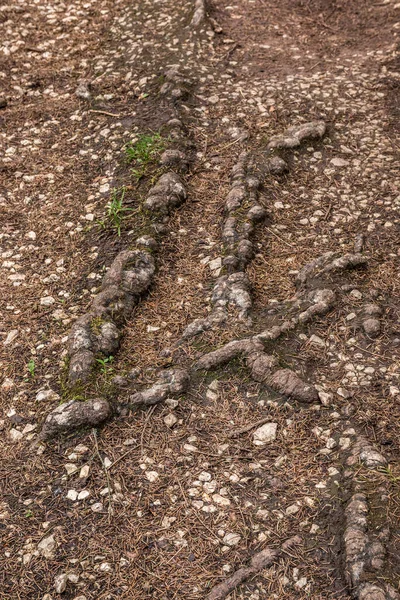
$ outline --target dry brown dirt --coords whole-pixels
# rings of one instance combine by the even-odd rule
[[[194,1],[20,0],[0,5],[0,542],[0,598],[6,600],[206,599],[211,590],[265,548],[281,550],[286,539],[296,537],[296,543],[226,596],[229,600],[299,599],[328,600],[396,600],[400,591],[400,444],[399,175],[398,162],[399,72],[398,41],[400,4],[393,0],[213,0],[206,4],[206,17],[198,27],[191,26]],[[104,275],[119,252],[132,248],[138,235],[155,233],[154,220],[144,218],[143,201],[163,171],[158,150],[137,178],[125,151],[144,136],[161,136],[163,148],[181,148],[190,164],[183,176],[188,199],[168,216],[154,257],[157,273],[121,329],[121,344],[110,360],[99,354],[90,381],[76,388],[68,384],[67,338],[74,322],[90,308]],[[265,344],[265,351],[316,389],[321,400],[307,405],[252,378],[244,355],[209,371],[193,371],[197,359],[233,340],[255,335],[298,314],[297,300],[306,298],[296,285],[296,276],[305,264],[330,251],[340,255],[353,252],[362,234],[366,267],[311,277],[310,288],[333,289],[336,298],[329,311]],[[249,280],[251,306],[247,321],[229,304],[225,322],[179,344],[186,326],[211,312],[214,284],[225,271],[218,262],[227,254],[220,235],[226,218],[225,200],[232,187],[231,172],[243,150],[254,159],[250,174],[261,181],[257,202],[268,212],[252,233],[253,255],[244,268]],[[38,436],[47,415],[59,405],[72,400],[81,402],[99,396],[109,400],[114,416],[99,428],[82,428],[43,442]],[[326,135],[281,152],[289,171],[277,176],[267,171],[268,141],[291,126],[318,120],[326,122]],[[187,392],[151,406],[127,407],[128,399],[173,366],[188,369],[191,379]],[[356,493],[365,497],[366,513],[359,550],[350,557],[351,501]],[[182,76],[180,97],[162,89],[174,64]],[[274,439],[262,444],[253,443],[261,422],[276,424]],[[107,216],[111,200],[123,197],[120,226]],[[175,141],[167,121],[180,118],[184,134]],[[366,446],[383,459],[370,465],[361,455]],[[377,319],[380,329],[370,336],[364,324],[369,315]],[[86,98],[75,93],[82,80]],[[351,570],[361,563],[359,577]]]

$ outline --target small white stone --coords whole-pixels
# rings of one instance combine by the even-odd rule
[[[81,469],[80,471],[79,478],[87,478],[89,474],[90,469],[89,465],[84,465]]]
[[[26,235],[27,238],[32,240],[35,241],[37,236],[36,237],[36,233],[33,231],[29,231]]]
[[[1,386],[1,387],[4,391],[8,391],[12,389],[15,385],[14,381],[11,379],[7,377],[6,377],[3,382]]]
[[[50,559],[54,558],[56,547],[56,542],[53,534],[47,537],[46,537],[39,542],[38,547],[39,554],[46,558]]]
[[[299,506],[296,504],[290,505],[292,506],[287,507],[286,511],[285,511],[288,516],[296,514],[299,510]]]
[[[5,346],[10,344],[17,338],[19,331],[16,329],[14,329],[9,332],[6,338],[3,343]]]
[[[330,160],[331,164],[337,167],[343,167],[348,165],[349,164],[347,160],[337,157],[334,158]]]
[[[240,541],[241,540],[241,536],[239,534],[235,533],[227,533],[224,537],[222,542],[228,546],[233,546],[237,545]]]
[[[204,482],[211,481],[212,477],[210,473],[203,471],[203,473],[202,471],[198,477],[199,480]]]
[[[322,392],[322,391],[318,393],[318,395],[322,405],[324,406],[328,406],[331,404],[332,398],[332,394],[326,392]]]
[[[77,465],[72,463],[66,463],[64,466],[66,470],[68,475],[74,474],[78,469]]]
[[[51,296],[46,296],[48,297],[42,297],[40,300],[40,305],[45,306],[50,306],[55,303],[55,299]]]
[[[78,492],[76,490],[72,489],[70,490],[68,490],[67,497],[69,499],[73,501],[77,501],[76,500],[78,496]]]
[[[11,441],[15,443],[19,441],[23,438],[23,433],[18,430],[14,428],[12,428],[9,432],[9,437]]]
[[[319,347],[324,348],[326,344],[324,340],[321,338],[315,335],[312,335],[309,340],[311,344],[312,344]]]
[[[208,264],[211,271],[216,271],[221,268],[222,264],[222,262],[221,257],[219,257],[215,259],[210,261]]]
[[[361,292],[359,290],[355,289],[354,289],[350,292],[350,296],[351,296],[358,300],[361,300],[363,296]]]
[[[314,534],[321,528],[316,524],[312,524],[310,529],[310,533],[313,534]]]
[[[208,482],[204,482],[203,486],[203,490],[208,494],[213,494],[215,491],[217,487],[217,482],[214,480]]]
[[[86,490],[83,490],[78,494],[77,499],[79,500],[83,500],[89,497],[90,495],[90,491]]]
[[[230,501],[229,499],[224,497],[219,494],[213,494],[212,498],[215,503],[216,504],[220,506],[226,507],[230,506]]]
[[[197,452],[198,448],[193,445],[189,444],[184,444],[183,449],[189,452]]]
[[[206,513],[212,513],[216,512],[217,508],[213,505],[204,505],[201,510]]]
[[[275,440],[276,438],[277,427],[277,423],[270,422],[265,424],[256,430],[253,435],[253,444],[258,446],[262,446]]]
[[[179,404],[179,402],[177,399],[173,398],[169,398],[165,400],[165,404],[171,409],[172,409],[176,408]]]
[[[103,510],[103,504],[100,502],[98,502],[91,505],[91,510],[96,513],[102,512]]]
[[[351,442],[350,438],[345,437],[341,437],[339,440],[339,446],[344,450],[348,449],[350,447],[351,443]]]
[[[39,401],[51,401],[55,402],[59,400],[61,398],[60,397],[57,393],[50,389],[46,390],[42,389],[36,393],[36,400]]]
[[[64,592],[66,588],[67,581],[68,579],[67,574],[63,573],[58,575],[57,575],[54,580],[54,585],[56,593],[60,594]]]
[[[206,396],[207,400],[214,402],[214,401],[218,400],[218,394],[212,390],[208,389],[206,393]]]
[[[158,478],[159,477],[159,473],[155,471],[146,471],[145,474],[146,478],[151,482],[155,482]]]
[[[176,416],[172,413],[170,413],[164,417],[164,422],[167,426],[171,428],[176,424],[178,420]]]
[[[218,379],[214,379],[208,386],[208,389],[215,391],[217,391],[219,388],[219,381]]]
[[[337,389],[337,394],[342,397],[346,399],[347,399],[353,396],[353,393],[346,389],[341,387]]]
[[[307,579],[306,577],[302,577],[294,584],[297,588],[301,589],[305,587],[307,583]]]
[[[168,529],[171,527],[172,526],[170,525],[176,521],[176,517],[171,517],[165,516],[162,520],[161,525],[163,528]]]
[[[36,429],[37,425],[35,424],[28,423],[24,428],[22,432],[23,435],[26,435],[30,433]]]
[[[99,570],[102,572],[112,572],[112,567],[110,563],[104,562],[100,564]]]

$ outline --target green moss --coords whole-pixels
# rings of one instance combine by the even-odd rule
[[[99,315],[98,317],[94,317],[90,323],[90,328],[92,332],[96,335],[99,335],[101,332],[101,326],[107,322],[101,317]]]

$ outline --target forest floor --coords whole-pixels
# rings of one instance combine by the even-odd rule
[[[44,0],[12,0],[0,6],[0,561],[0,600],[216,599],[247,600],[282,599],[395,600],[400,592],[400,173],[398,164],[400,101],[399,41],[400,5],[396,0],[211,0],[198,25],[193,25],[194,0]],[[165,149],[182,150],[189,166],[180,173],[188,198],[165,217],[154,256],[156,270],[151,285],[122,324],[119,350],[96,356],[93,377],[79,391],[68,383],[68,336],[75,321],[89,310],[106,271],[120,251],[131,249],[136,237],[158,230],[154,222],[143,223],[143,202],[167,166],[158,162]],[[188,325],[213,313],[213,287],[226,273],[226,245],[221,233],[227,223],[225,202],[236,185],[230,174],[245,150],[249,157],[245,194],[258,177],[257,206],[267,215],[250,230],[252,255],[234,272],[247,274],[249,304],[243,316],[233,300],[225,305],[225,319],[197,336],[181,340]],[[241,353],[209,370],[192,368],[201,357],[229,342],[280,326],[295,315],[296,324],[265,345],[271,357],[316,392],[308,404],[249,373],[249,362]],[[39,433],[48,414],[66,401],[82,402],[102,396],[114,407],[113,416],[99,427],[82,428],[44,440]],[[149,386],[170,368],[186,369],[191,383],[183,392],[150,406],[131,407],[126,399]],[[326,132],[279,152],[288,169],[280,173],[269,171],[269,140],[293,126],[315,121],[326,123]],[[233,589],[211,592],[266,547],[281,553]],[[327,253],[363,256],[360,268],[316,272],[314,260]],[[303,323],[297,314],[310,305],[311,293],[322,288],[335,296],[328,310]],[[307,263],[314,264],[310,288],[295,283]],[[171,135],[171,119],[179,119],[183,139]],[[241,208],[229,213],[240,230]]]

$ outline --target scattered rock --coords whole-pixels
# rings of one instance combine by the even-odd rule
[[[76,89],[75,94],[78,98],[80,98],[84,100],[90,100],[91,96],[90,87],[90,83],[86,80],[83,79],[79,80],[78,85]]]
[[[68,580],[68,576],[65,572],[61,574],[57,575],[54,580],[54,584],[55,592],[59,594],[62,594],[66,589],[67,582]]]
[[[343,167],[348,165],[349,163],[348,161],[339,157],[336,157],[332,159],[330,161],[333,166],[339,167]]]
[[[223,538],[223,543],[231,547],[236,545],[240,542],[241,538],[240,534],[234,533],[227,533]]]
[[[41,401],[56,402],[60,401],[60,397],[57,393],[50,389],[40,389],[36,394],[36,401],[43,402]]]
[[[171,428],[176,424],[178,420],[176,416],[172,413],[169,413],[164,419],[164,423],[169,427]]]
[[[279,175],[284,173],[288,171],[289,169],[288,165],[285,160],[277,156],[273,156],[275,157],[268,158],[266,161],[266,166],[269,171],[274,175]]]
[[[51,536],[46,537],[39,542],[38,547],[39,554],[48,559],[52,559],[54,558],[57,545],[53,534],[49,535]]]
[[[364,321],[363,322],[363,328],[366,334],[370,337],[374,338],[378,336],[380,334],[381,330],[381,325],[379,320],[374,318],[370,318]]]
[[[265,424],[259,428],[254,431],[253,438],[253,444],[258,446],[262,446],[275,440],[277,432],[277,423],[270,422]]]
[[[6,338],[3,343],[5,347],[6,346],[9,345],[17,338],[19,331],[16,329],[9,331]]]

